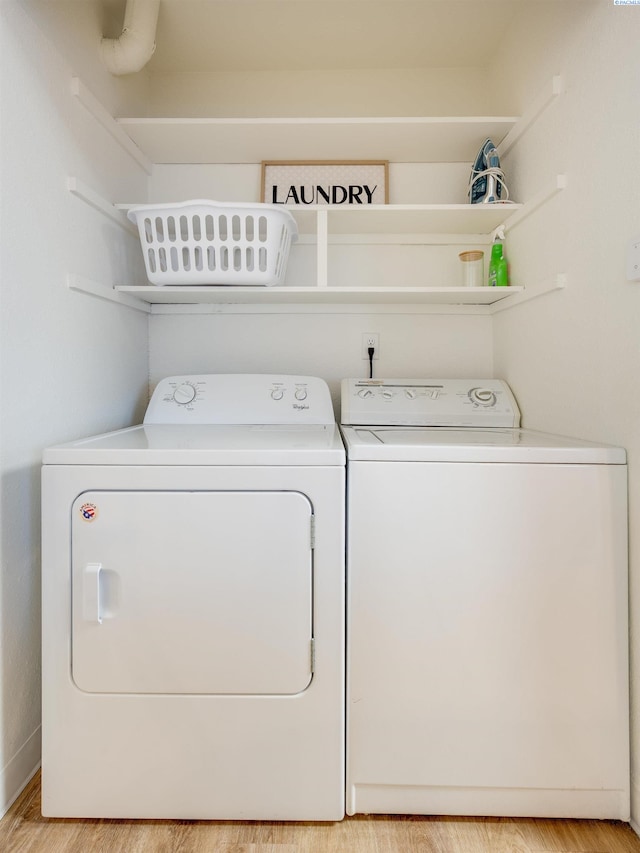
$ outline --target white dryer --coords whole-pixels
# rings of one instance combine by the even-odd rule
[[[312,377],[249,375],[172,376],[157,385],[142,425],[46,449],[43,470],[43,715],[42,812],[45,816],[213,819],[338,820],[344,816],[344,520],[345,456],[326,383]]]
[[[626,456],[624,450],[518,428],[520,412],[507,385],[497,380],[387,380],[380,382],[345,380],[342,387],[342,430],[348,455],[347,605],[347,812],[629,818],[629,757],[627,617],[627,537]]]

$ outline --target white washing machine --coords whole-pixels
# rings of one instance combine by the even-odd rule
[[[510,390],[503,381],[406,380],[342,382],[342,430],[347,449],[348,511],[347,542],[347,812],[616,818],[629,819],[629,751],[627,621],[627,513],[626,456],[624,450],[518,428],[519,412]]]
[[[309,820],[340,820],[344,815],[344,534],[345,456],[326,383],[310,376],[202,375],[167,378],[157,386],[142,425],[45,450],[43,473],[43,736],[42,811],[45,816],[141,818]]]

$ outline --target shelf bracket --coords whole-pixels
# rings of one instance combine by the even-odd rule
[[[514,294],[491,306],[490,314],[495,314],[507,310],[555,291],[565,289],[567,277],[565,273],[558,273],[553,279],[542,284],[534,288],[525,288],[524,292]]]
[[[152,163],[145,155],[92,93],[82,82],[78,77],[73,77],[71,81],[71,93],[82,105],[103,127],[125,151],[132,158],[140,165],[149,176],[152,172]]]
[[[527,202],[501,225],[492,232],[492,240],[494,240],[500,231],[505,232],[511,231],[525,220],[539,208],[552,198],[558,193],[565,189],[567,185],[567,179],[566,175],[557,175],[555,181],[541,191]]]
[[[115,223],[133,236],[138,236],[138,230],[119,209],[106,200],[87,185],[75,177],[69,176],[67,179],[67,187],[70,192],[96,210],[110,219]]]
[[[151,306],[147,303],[141,300],[126,294],[118,292],[114,288],[94,281],[85,277],[73,274],[68,274],[67,279],[67,285],[70,290],[80,292],[105,300],[114,302],[122,306],[148,314],[151,314]]]
[[[500,157],[504,157],[521,137],[552,102],[565,91],[564,80],[561,75],[557,75],[552,78],[550,87],[545,88],[523,114],[501,143],[497,146]]]

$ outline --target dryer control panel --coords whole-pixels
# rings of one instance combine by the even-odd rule
[[[520,426],[520,413],[510,388],[502,379],[387,379],[381,380],[343,379],[341,391],[341,424],[350,425],[477,427],[513,428]]]
[[[212,424],[235,425],[304,424],[327,425],[336,423],[329,390],[325,381],[317,377],[282,375],[250,374],[201,374],[173,376],[161,380],[155,388],[144,418],[144,424]]]

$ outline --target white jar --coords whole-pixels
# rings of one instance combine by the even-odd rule
[[[461,286],[466,287],[477,287],[482,286],[486,283],[484,280],[484,254],[482,251],[474,250],[460,253],[459,258],[461,262]]]

